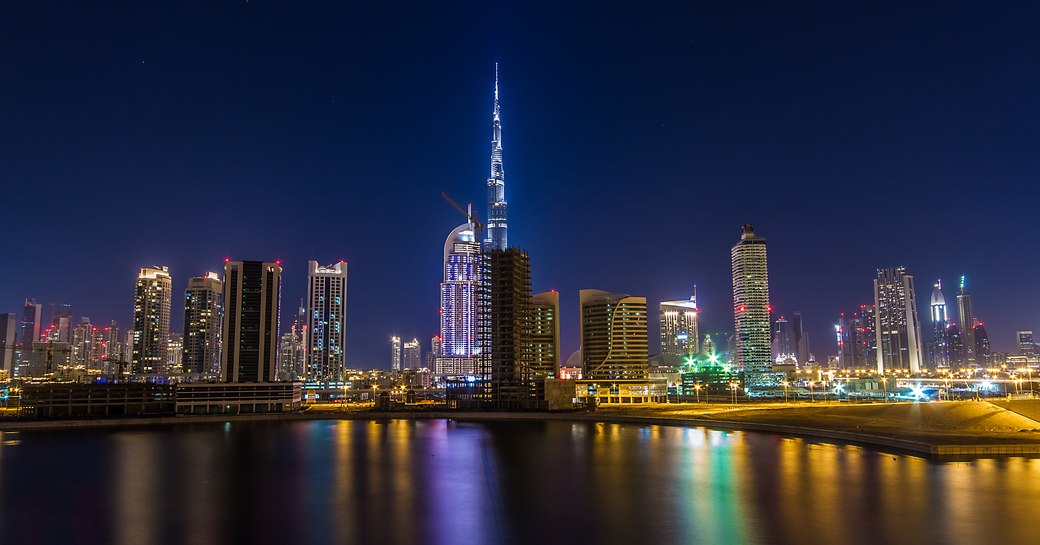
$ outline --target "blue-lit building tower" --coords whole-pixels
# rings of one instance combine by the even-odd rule
[[[488,206],[487,237],[484,241],[484,250],[498,249],[503,250],[508,247],[507,222],[507,206],[504,189],[505,185],[502,155],[502,136],[500,112],[498,82],[498,67],[496,62],[495,71],[494,104],[493,109],[493,129],[491,159],[491,171],[487,183]]]
[[[948,331],[950,326],[945,299],[941,290],[941,280],[937,280],[933,287],[930,303],[930,312],[933,329],[933,337],[930,344],[930,364],[932,368],[945,368],[950,367],[950,351]]]

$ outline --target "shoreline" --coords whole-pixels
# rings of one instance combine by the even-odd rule
[[[1017,442],[984,438],[979,441],[967,443],[919,440],[824,428],[816,426],[708,418],[617,414],[612,412],[583,413],[579,412],[462,412],[445,411],[413,412],[374,411],[370,412],[324,411],[282,414],[171,416],[107,419],[22,421],[0,422],[0,432],[125,429],[186,424],[211,424],[233,422],[307,421],[324,420],[433,420],[440,419],[468,422],[539,421],[589,422],[610,424],[659,425],[678,427],[698,427],[721,431],[747,431],[874,448],[882,451],[919,456],[938,461],[967,461],[986,458],[1040,457],[1040,442]],[[967,434],[955,436],[962,440]]]

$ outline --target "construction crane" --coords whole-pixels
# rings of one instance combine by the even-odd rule
[[[479,222],[476,215],[472,209],[472,203],[469,203],[465,209],[455,201],[449,197],[446,193],[442,192],[441,197],[453,207],[465,216],[468,222],[474,225],[475,235],[476,240],[480,240],[480,235],[486,226]]]

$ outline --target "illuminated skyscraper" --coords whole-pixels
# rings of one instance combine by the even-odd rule
[[[1021,355],[1030,356],[1037,355],[1038,351],[1034,338],[1033,331],[1016,331],[1016,345],[1018,354]]]
[[[498,78],[498,67],[496,62],[495,71],[494,102],[493,111],[493,128],[491,158],[491,172],[487,182],[488,210],[488,237],[484,243],[486,251],[493,248],[503,250],[508,247],[507,224],[507,206],[504,189],[505,185],[502,155],[502,132],[499,101]]]
[[[209,272],[206,276],[190,278],[185,294],[184,313],[184,331],[182,364],[184,372],[215,375],[220,373],[220,350],[223,292],[223,284],[217,272]]]
[[[417,369],[421,368],[421,357],[422,351],[421,344],[415,337],[411,341],[404,342],[403,349],[403,364],[405,369]]]
[[[659,310],[661,333],[661,354],[665,357],[665,361],[671,365],[678,364],[698,354],[698,343],[699,339],[698,326],[698,312],[696,293],[688,300],[664,301],[659,304]]]
[[[973,310],[973,303],[971,294],[966,289],[966,276],[961,276],[959,288],[957,295],[958,315],[962,337],[964,342],[964,351],[965,365],[970,366],[976,365],[976,346],[974,333],[975,317]]]
[[[167,361],[168,342],[170,329],[170,315],[172,288],[172,280],[166,266],[141,268],[137,279],[135,296],[132,359],[133,372],[147,374],[164,372]]]
[[[40,340],[42,321],[42,305],[31,299],[26,299],[23,309],[18,341],[17,368],[12,376],[28,376],[30,366],[32,359],[32,351],[33,343]]]
[[[401,338],[398,336],[391,336],[391,370],[398,371],[402,370],[402,349]]]
[[[931,368],[946,368],[950,366],[950,353],[948,331],[950,325],[945,300],[941,290],[941,279],[934,284],[930,304],[930,312],[933,332],[931,341],[930,362]]]
[[[315,261],[308,262],[308,287],[307,310],[308,314],[307,377],[308,381],[342,381],[345,368],[345,308],[347,288],[347,263],[342,260],[335,264],[322,267]]]
[[[583,360],[582,374],[584,379],[601,380],[647,380],[649,371],[648,366],[647,306],[645,297],[635,297],[624,294],[614,294],[598,290],[580,290],[581,326],[581,352]]]
[[[442,355],[437,359],[436,374],[453,376],[472,374],[476,370],[478,350],[476,324],[476,290],[479,279],[481,256],[480,243],[476,240],[474,225],[466,222],[454,229],[447,238],[443,248],[443,281],[440,286],[440,320],[442,344]]]
[[[222,329],[221,381],[232,383],[272,382],[276,380],[277,364],[279,307],[281,292],[280,276],[283,271],[279,262],[227,261],[225,265],[224,288],[224,307],[225,317]]]
[[[794,345],[792,337],[791,324],[782,314],[774,323],[771,341],[773,361],[786,358],[793,356],[800,363],[805,363],[797,358],[797,354],[794,350]]]
[[[876,369],[876,358],[869,348],[876,342],[872,338],[874,329],[872,324],[873,315],[862,311],[868,306],[863,305],[860,312],[853,312],[850,316],[842,312],[835,328],[838,344],[838,366],[842,369]]]
[[[441,356],[442,346],[441,336],[435,334],[431,339],[431,349],[427,356],[426,367],[432,371],[436,369],[436,360]]]
[[[951,324],[948,330],[948,338],[951,367],[963,367],[965,364],[965,348],[963,339],[960,328],[955,324]]]
[[[913,373],[921,372],[922,364],[920,325],[917,309],[913,277],[907,273],[905,267],[878,269],[874,282],[876,331],[877,339],[877,371],[907,370]]]
[[[278,373],[280,380],[295,381],[303,380],[306,375],[306,353],[308,316],[304,300],[301,297],[297,311],[296,316],[288,331],[282,334],[279,346]]]
[[[761,379],[761,374],[771,371],[771,348],[769,292],[766,244],[765,238],[755,234],[752,225],[744,224],[741,239],[731,250],[732,278],[734,301],[735,339],[734,362],[745,371],[746,382],[754,387]]]

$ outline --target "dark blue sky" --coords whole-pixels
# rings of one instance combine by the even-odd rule
[[[283,322],[305,290],[305,261],[349,261],[348,365],[387,367],[391,333],[428,340],[436,331],[442,240],[463,219],[438,198],[440,192],[477,203],[482,217],[488,164],[493,63],[500,62],[510,241],[531,252],[535,289],[562,292],[565,355],[577,347],[577,289],[597,288],[663,299],[684,298],[698,284],[704,331],[727,332],[732,328],[729,252],[743,223],[752,222],[769,243],[771,297],[779,314],[803,311],[819,359],[833,352],[831,327],[838,312],[869,301],[875,268],[903,264],[916,276],[923,319],[933,278],[946,279],[950,303],[955,276],[965,273],[996,350],[1011,350],[1015,329],[1038,328],[1037,180],[1040,137],[1039,3],[863,3],[857,6],[729,2],[700,5],[481,3],[276,3],[257,2],[5,3],[0,6],[0,178],[5,206],[0,311],[17,311],[24,297],[72,305],[75,314],[129,325],[135,272],[141,265],[168,264],[175,279],[174,330],[179,331],[186,278],[221,268],[223,258],[284,260]]]

